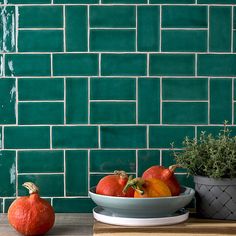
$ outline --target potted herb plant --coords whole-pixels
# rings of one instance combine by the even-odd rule
[[[187,169],[188,173],[194,176],[196,195],[197,212],[202,216],[207,218],[224,219],[236,220],[236,136],[231,136],[231,132],[228,128],[225,121],[224,129],[220,131],[217,136],[203,132],[202,131],[198,139],[189,139],[187,136],[183,142],[184,148],[182,152],[173,152],[177,163],[182,167]]]

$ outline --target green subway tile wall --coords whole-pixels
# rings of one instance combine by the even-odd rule
[[[177,150],[182,150],[182,141],[185,136],[196,137],[203,130],[217,134],[226,119],[233,130],[232,134],[236,135],[236,11],[235,0],[78,0],[0,0],[0,177],[5,180],[0,182],[0,212],[6,212],[13,199],[26,193],[21,184],[25,181],[33,181],[40,187],[42,196],[52,204],[57,212],[90,212],[94,206],[88,195],[89,188],[93,186],[105,175],[111,173],[116,169],[122,169],[133,175],[141,175],[144,170],[155,164],[167,166],[173,164],[175,160],[171,154],[170,145],[173,141]],[[176,174],[182,184],[193,186],[192,178],[187,178],[186,170],[180,168]]]

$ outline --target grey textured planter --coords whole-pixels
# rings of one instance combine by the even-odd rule
[[[208,218],[221,219],[236,220],[236,178],[232,179],[223,179],[219,180],[206,177],[198,176],[194,176],[195,188],[196,192],[197,212],[203,217]]]

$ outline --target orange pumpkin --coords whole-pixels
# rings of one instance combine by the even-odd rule
[[[42,235],[46,233],[53,227],[55,219],[55,214],[53,209],[51,205],[45,200],[41,198],[38,193],[39,190],[37,186],[30,182],[27,182],[22,185],[29,190],[30,196],[21,197],[15,200],[11,205],[8,211],[8,219],[10,224],[20,233],[27,236],[31,236]]]
[[[158,179],[152,178],[144,180],[145,179],[140,178],[136,178],[134,179],[129,179],[125,188],[124,191],[126,191],[127,187],[131,187],[134,188],[135,192],[134,194],[134,198],[142,198],[161,197],[167,197],[171,196],[171,192],[168,186],[162,181]]]

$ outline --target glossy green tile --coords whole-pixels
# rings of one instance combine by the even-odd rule
[[[232,27],[231,23],[232,19],[231,12],[232,12],[231,7],[225,7],[219,6],[221,7],[215,7],[211,6],[209,9],[209,50],[213,52],[230,52],[231,50],[231,35]]]
[[[155,75],[170,76],[184,76],[182,75],[189,76],[194,75],[195,68],[195,59],[193,54],[150,54],[150,75],[155,76]]]
[[[106,52],[106,51],[110,52],[121,51],[125,51],[129,52],[130,51],[135,51],[136,43],[136,34],[135,30],[111,30],[113,29],[105,30],[101,29],[97,29],[95,30],[90,30],[90,50],[93,51]]]
[[[52,2],[49,0],[8,0],[8,3],[13,4],[49,4]]]
[[[182,143],[183,139],[187,136],[191,138],[195,137],[194,136],[194,127],[186,126],[150,126],[149,131],[149,143],[151,148],[171,148],[171,143],[174,142],[174,147],[177,148],[182,147]]]
[[[104,174],[100,173],[102,174],[90,174],[90,186],[92,187],[97,185],[100,180],[101,179],[108,174]]]
[[[35,175],[32,174],[28,175],[19,175],[18,178],[18,192],[19,196],[24,196],[29,194],[27,189],[22,186],[23,183],[28,182],[32,182],[36,184],[39,187],[40,191],[40,196],[45,197],[51,197],[51,196],[55,197],[64,196],[64,178],[63,174],[39,174],[41,175],[33,174]]]
[[[88,80],[85,78],[79,78],[81,79],[75,78],[67,78],[66,81],[66,123],[69,124],[83,124],[88,123]]]
[[[166,124],[207,124],[208,122],[208,103],[206,102],[164,102],[163,105],[163,123]]]
[[[162,51],[171,52],[203,52],[207,50],[207,31],[205,30],[163,30],[162,33]]]
[[[16,34],[15,23],[16,19],[15,14],[15,7],[11,6],[9,7],[0,7],[0,52],[14,52],[16,48]]]
[[[19,124],[24,125],[29,124],[63,124],[64,122],[64,103],[62,102],[31,102],[29,103],[25,102],[23,103],[19,103],[18,106],[18,116]]]
[[[75,3],[82,4],[98,4],[99,2],[99,0],[54,0],[54,3],[63,4],[68,4],[66,3],[71,4],[69,3],[73,4],[77,4]]]
[[[176,177],[180,184],[181,185],[186,186],[192,188],[194,188],[194,185],[193,176],[185,174],[177,174]]]
[[[90,171],[93,172],[114,172],[114,170],[123,170],[127,172],[135,172],[136,170],[136,154],[135,150],[91,150],[90,153]]]
[[[101,147],[104,148],[142,148],[146,147],[146,127],[142,126],[120,126],[118,127],[114,126],[102,126],[101,129]]]
[[[52,151],[19,151],[18,154],[18,173],[44,173],[59,172],[63,172],[64,170],[64,160],[63,151],[58,151],[54,150]]]
[[[15,79],[9,79],[5,78],[0,80],[0,124],[15,124],[16,122],[15,106],[16,98],[16,88]]]
[[[63,10],[62,6],[22,6],[24,7],[19,7],[19,27],[22,28],[62,28],[63,26]],[[46,0],[44,0],[45,2],[46,4]],[[17,0],[20,1],[22,0]]]
[[[159,47],[160,27],[160,7],[158,6],[139,6],[137,9],[137,43],[138,51],[159,51]]]
[[[210,123],[213,124],[223,124],[226,119],[229,123],[232,123],[232,80],[230,79],[211,79],[210,82]]]
[[[42,127],[23,126],[20,126],[16,127],[5,127],[4,132],[4,145],[5,149],[41,149],[45,148],[45,149],[50,147],[50,131],[49,127],[41,126]]]
[[[109,3],[120,4],[124,3],[122,4],[138,4],[147,3],[147,0],[102,0],[102,3]]]
[[[16,170],[15,155],[15,151],[0,151],[0,177],[2,180],[0,186],[0,193],[1,197],[11,197],[15,196],[16,192]]]
[[[5,210],[4,208],[4,213],[7,213],[10,206],[15,199],[16,198],[6,198],[5,197],[4,202],[5,208],[4,206]]]
[[[87,51],[88,47],[87,43],[88,33],[87,34],[88,26],[88,18],[87,13],[88,11],[86,6],[66,6],[65,11],[65,27],[66,47],[66,51],[70,52],[73,51]]]
[[[88,153],[87,151],[75,150],[77,151],[71,150],[72,151],[68,150],[66,152],[66,195],[69,196],[87,196],[88,194]]]
[[[233,31],[233,52],[236,52],[236,31]]]
[[[146,59],[146,55],[142,54],[102,54],[101,59],[101,74],[105,76],[122,76],[145,76],[147,72],[146,71],[146,63],[147,63]]]
[[[197,129],[197,133],[198,139],[199,137],[201,133],[201,132],[205,132],[207,134],[205,135],[211,134],[215,137],[218,136],[219,132],[224,130],[223,124],[222,124],[218,126],[198,126]],[[227,127],[231,130],[230,136],[236,136],[236,126],[232,126],[228,125]]]
[[[211,0],[198,0],[198,4],[235,4],[236,2],[235,0],[214,0],[214,2]]]
[[[63,51],[63,31],[61,30],[38,30],[40,31],[32,30],[20,30],[18,33],[18,48],[19,52],[59,52]]]
[[[175,157],[174,159],[173,151],[171,150],[163,150],[162,153],[162,166],[165,166],[167,168],[172,165],[176,164]],[[175,173],[186,173],[186,170],[182,168],[177,168],[175,171]],[[175,152],[179,152],[181,151],[177,151]]]
[[[54,54],[53,57],[53,70],[54,76],[75,76],[98,75],[98,55],[96,54]]]
[[[90,9],[90,27],[109,28],[128,28],[132,27],[135,28],[135,7],[133,6],[91,6]]]
[[[5,57],[5,70],[6,76],[50,76],[51,72],[50,63],[50,55],[48,54],[7,54]]]
[[[198,57],[198,67],[197,65],[198,71],[198,75],[201,76],[235,76],[236,74],[236,69],[235,65],[236,61],[236,55],[234,54],[199,54]]]
[[[158,123],[160,122],[160,79],[158,78],[139,78],[138,81],[138,122],[139,124]],[[149,105],[152,104],[151,106]]]
[[[135,100],[136,98],[136,80],[131,78],[91,78],[90,81],[90,99],[93,100]]]
[[[90,120],[92,124],[132,124],[136,123],[136,103],[134,102],[94,102],[90,103]]]
[[[150,4],[191,4],[195,3],[195,0],[149,0]]]
[[[98,127],[92,126],[56,126],[52,128],[52,144],[53,148],[94,148],[98,147]]]
[[[208,79],[206,78],[166,78],[162,80],[162,99],[165,100],[207,100],[208,98]]]
[[[154,165],[160,165],[160,151],[158,150],[139,150],[138,153],[138,176],[142,176],[143,172],[149,168],[150,167]]]
[[[163,6],[162,9],[162,27],[165,28],[206,28],[208,27],[207,18],[207,7],[205,6]]]
[[[25,101],[32,100],[63,100],[64,98],[64,80],[61,78],[52,78],[54,79],[48,78],[43,79],[39,78],[27,78],[22,79],[24,78],[18,80],[18,98],[21,102],[21,100]]]
[[[53,201],[53,206],[56,212],[67,213],[91,213],[93,208],[96,206],[90,198],[54,198]]]

